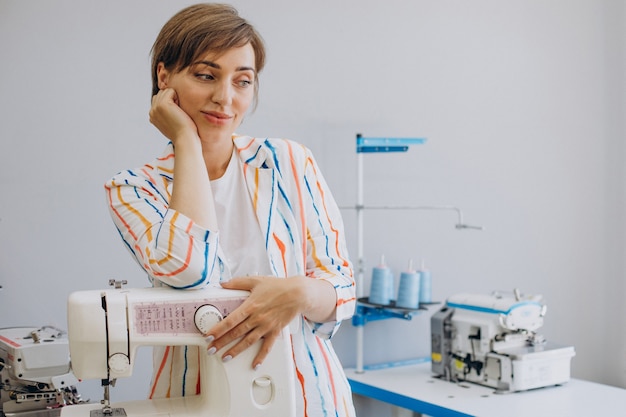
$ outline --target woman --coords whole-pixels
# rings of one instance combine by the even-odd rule
[[[230,5],[200,4],[185,8],[165,23],[152,48],[153,95],[149,121],[170,141],[161,157],[141,168],[121,172],[106,184],[111,215],[128,248],[156,286],[165,285],[181,289],[191,289],[214,285],[251,292],[245,303],[215,326],[207,336],[207,352],[189,346],[155,349],[155,369],[150,394],[151,398],[199,394],[198,355],[213,354],[235,339],[242,338],[222,354],[222,360],[228,361],[262,338],[261,348],[250,366],[255,367],[262,363],[282,328],[290,326],[296,382],[298,416],[354,416],[350,388],[329,339],[337,330],[341,321],[352,316],[356,300],[352,266],[348,258],[340,213],[310,151],[298,143],[280,139],[260,139],[234,134],[257,95],[258,76],[264,65],[265,54],[263,42],[257,32]]]

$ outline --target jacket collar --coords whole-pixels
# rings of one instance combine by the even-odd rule
[[[239,158],[246,164],[253,168],[275,168],[274,156],[269,146],[266,141],[248,136],[233,135],[233,139],[234,145],[238,152]],[[173,176],[174,162],[174,151],[173,144],[169,142],[162,154],[155,162],[156,168],[159,169],[161,175],[170,178]]]
[[[239,154],[241,160],[246,164],[253,168],[275,168],[274,156],[268,143],[264,140],[255,138],[248,136],[233,135],[234,144]]]

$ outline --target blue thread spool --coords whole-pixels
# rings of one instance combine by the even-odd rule
[[[396,306],[402,308],[415,309],[419,308],[420,294],[420,274],[412,269],[412,260],[410,260],[407,271],[401,273]]]
[[[422,260],[421,268],[419,272],[420,276],[420,284],[419,301],[422,303],[432,303],[432,280],[430,271],[424,267],[424,261]]]
[[[373,268],[371,286],[368,301],[373,304],[388,305],[390,304],[393,293],[393,275],[390,269],[384,263],[384,256],[382,256],[380,265]]]

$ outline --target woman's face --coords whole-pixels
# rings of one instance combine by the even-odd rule
[[[250,43],[244,46],[231,49],[222,54],[208,53],[202,56],[188,67],[176,73],[168,71],[160,63],[158,69],[159,89],[173,88],[176,93],[178,105],[189,115],[196,125],[201,139],[206,140],[214,140],[230,138],[241,123],[248,109],[254,98],[256,77],[254,51]]]

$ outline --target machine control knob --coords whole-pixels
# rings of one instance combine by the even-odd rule
[[[116,353],[111,355],[108,361],[109,368],[112,373],[117,373],[119,374],[124,373],[129,370],[130,364],[129,357],[122,353]]]
[[[214,306],[209,304],[206,304],[199,307],[196,311],[194,317],[194,321],[196,326],[201,333],[204,334],[208,333],[211,328],[220,321],[221,321],[223,317],[219,309]]]

